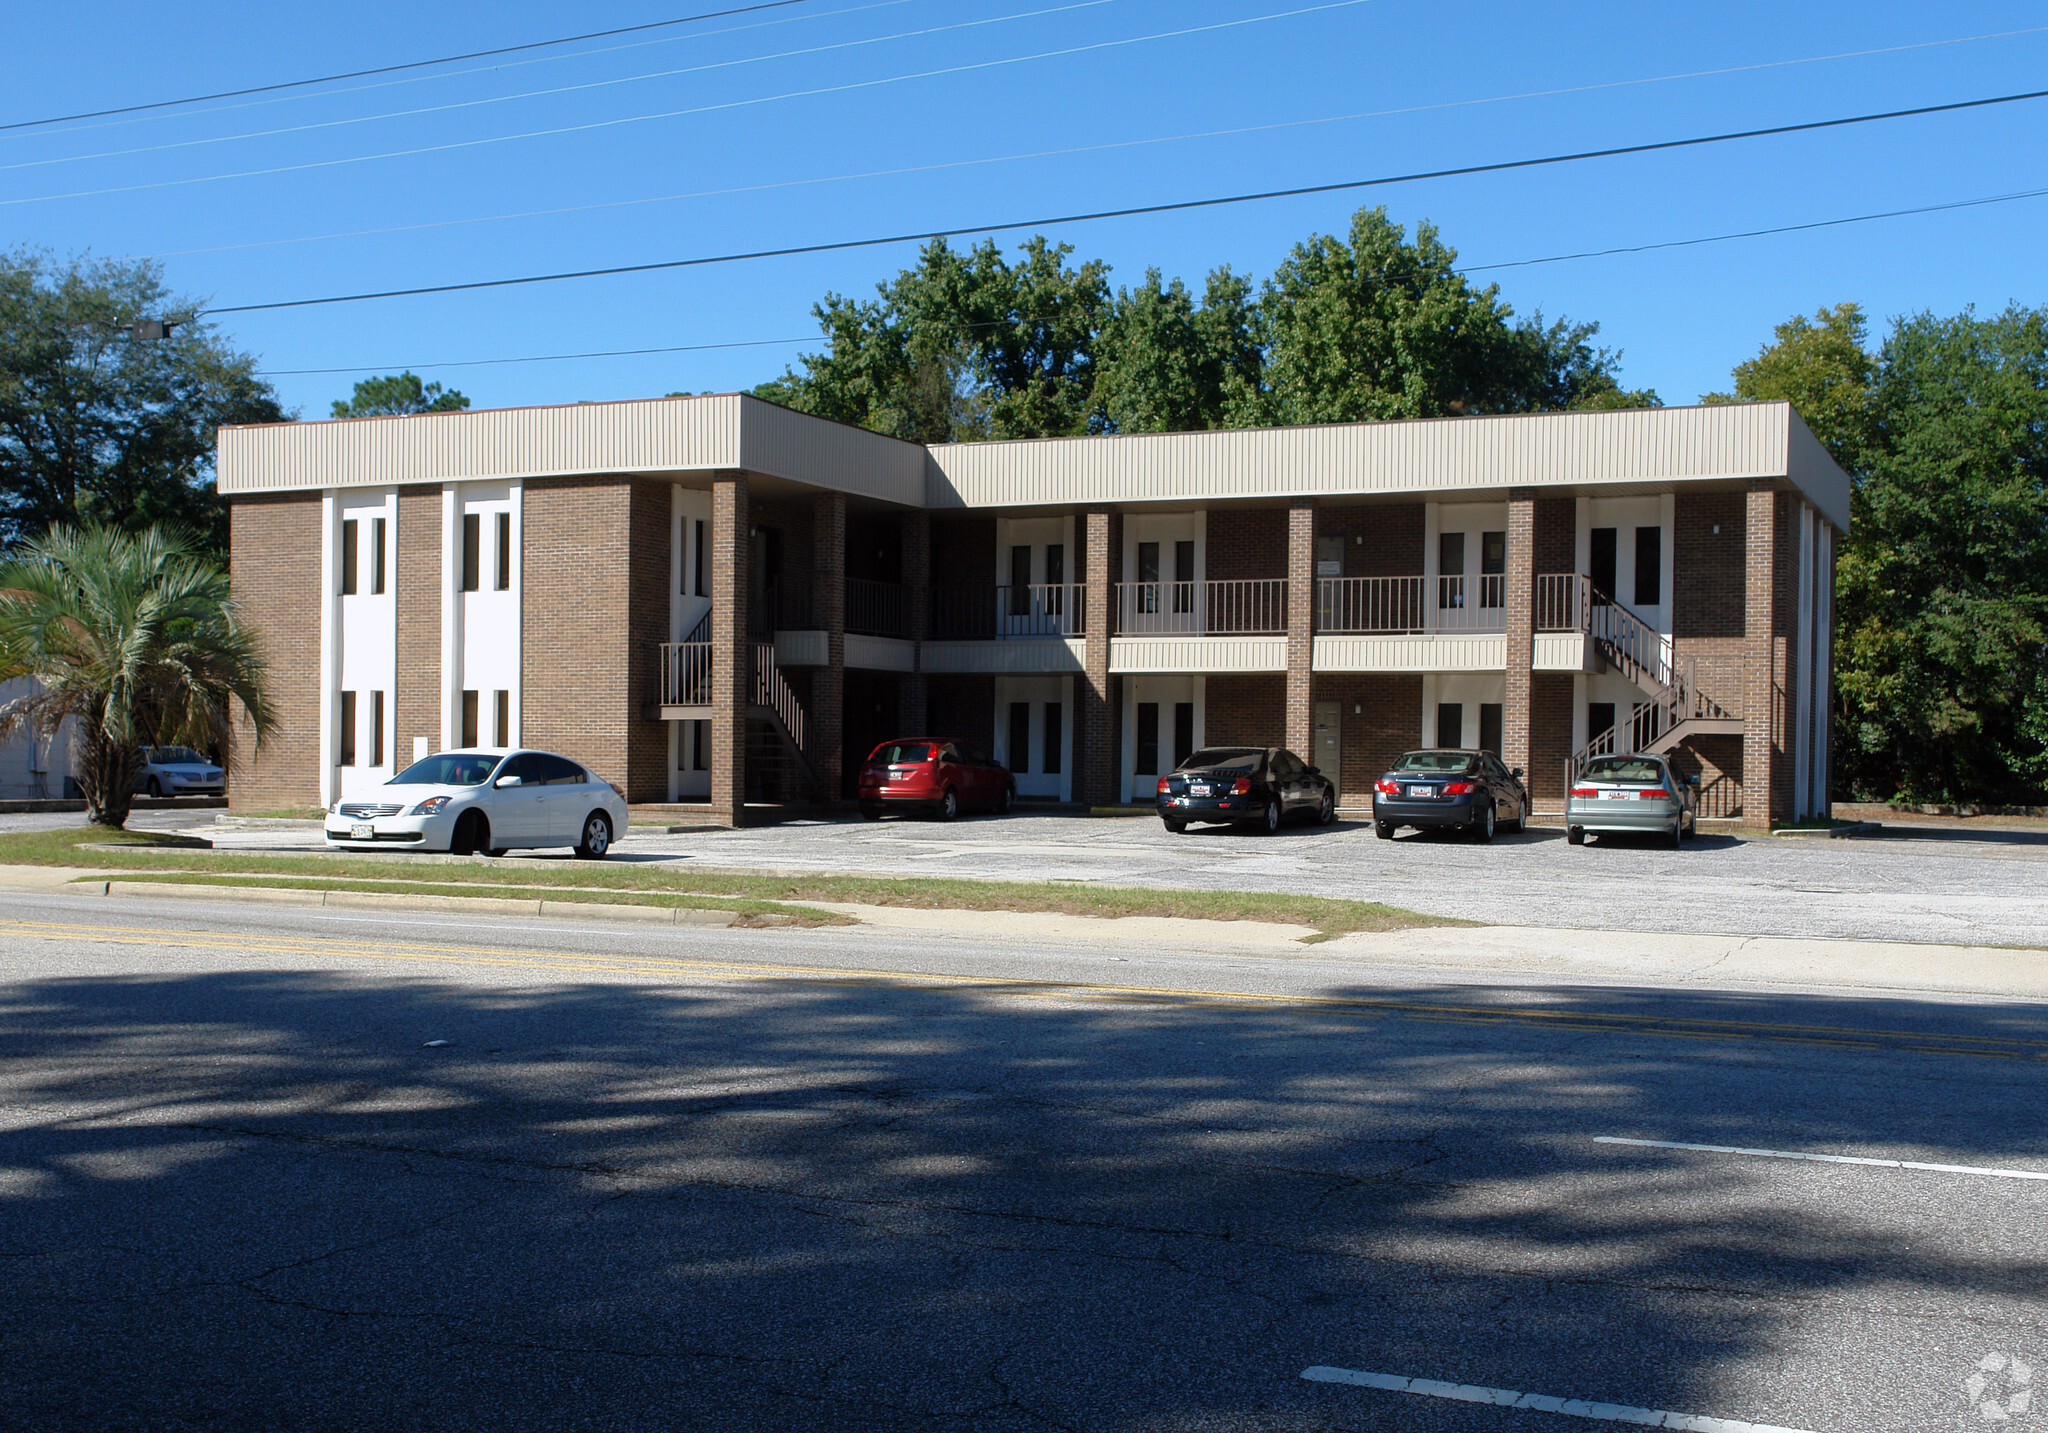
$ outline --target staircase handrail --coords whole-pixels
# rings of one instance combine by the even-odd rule
[[[713,644],[708,640],[696,640],[693,634],[691,640],[660,644],[660,700],[662,705],[707,706],[711,703],[711,691],[715,660]]]
[[[791,686],[780,672],[775,660],[775,649],[773,643],[756,643],[754,669],[754,704],[773,710],[799,752],[808,753],[805,731],[805,713]]]

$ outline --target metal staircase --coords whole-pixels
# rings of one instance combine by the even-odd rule
[[[753,677],[746,719],[745,767],[747,794],[749,800],[788,802],[823,800],[819,779],[806,751],[806,713],[787,680],[778,670],[773,642],[753,644]]]
[[[1646,694],[1647,700],[1634,704],[1630,713],[1604,732],[1594,734],[1587,744],[1567,759],[1566,786],[1578,781],[1593,758],[1619,753],[1662,754],[1694,735],[1741,734],[1744,722],[1697,689],[1694,660],[1675,661],[1669,640],[1607,594],[1591,588],[1592,600],[1581,616],[1598,655]]]

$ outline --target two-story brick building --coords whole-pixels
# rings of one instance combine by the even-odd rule
[[[1154,778],[1200,743],[1286,744],[1337,777],[1347,805],[1363,806],[1383,762],[1414,745],[1488,746],[1528,773],[1538,810],[1560,806],[1573,763],[1607,749],[1665,750],[1703,778],[1702,815],[1784,821],[1827,809],[1833,547],[1849,521],[1849,482],[1787,405],[1765,404],[950,445],[928,448],[732,395],[230,428],[220,434],[219,488],[231,501],[233,579],[272,656],[279,734],[236,775],[237,805],[322,805],[378,783],[418,754],[458,744],[527,744],[571,753],[640,801],[700,801],[735,823],[749,800],[841,799],[874,741],[929,732],[979,742],[1013,768],[1023,797],[1103,803],[1148,799]]]

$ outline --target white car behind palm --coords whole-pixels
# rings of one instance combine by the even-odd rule
[[[550,752],[505,748],[475,748],[435,753],[403,770],[369,796],[339,801],[329,808],[324,824],[327,844],[344,849],[419,849],[467,854],[481,851],[496,855],[510,848],[571,847],[579,858],[602,858],[627,829],[628,807],[619,790],[576,763]]]
[[[136,780],[134,792],[156,798],[189,795],[220,795],[225,793],[224,770],[189,747],[179,746],[145,746],[141,748],[144,765]]]

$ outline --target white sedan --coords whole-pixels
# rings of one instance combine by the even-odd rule
[[[404,769],[369,797],[344,800],[331,805],[324,822],[328,845],[357,850],[407,848],[468,854],[481,851],[495,856],[510,848],[571,847],[578,858],[602,859],[627,828],[628,812],[622,793],[578,764],[549,752],[504,748],[477,748],[436,753]]]
[[[145,746],[141,748],[144,764],[136,779],[134,792],[156,798],[197,794],[220,795],[225,793],[225,774],[221,767],[207,760],[191,748],[182,746]]]

